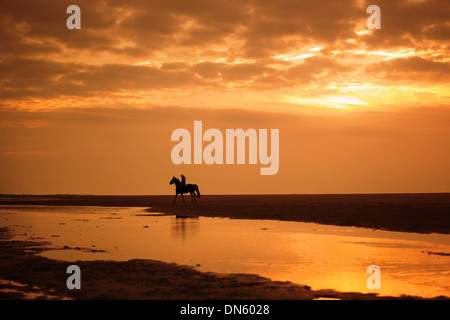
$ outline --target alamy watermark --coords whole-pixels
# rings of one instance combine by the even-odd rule
[[[366,284],[367,284],[367,288],[372,290],[373,289],[381,289],[381,272],[380,268],[376,265],[370,265],[367,269],[367,273],[371,274],[368,278]]]
[[[381,29],[381,10],[379,6],[375,5],[371,5],[367,8],[366,12],[367,14],[371,14],[367,20],[366,24],[368,29]]]
[[[66,21],[66,25],[69,30],[76,29],[81,29],[81,10],[79,6],[75,5],[71,5],[67,7],[66,12],[66,13],[71,14],[67,19]]]
[[[225,129],[225,144],[224,141],[224,136],[220,130],[213,128],[208,129],[203,133],[202,121],[194,121],[193,140],[189,129],[179,128],[173,131],[171,135],[171,141],[179,141],[173,148],[171,152],[171,159],[173,163],[177,165],[184,164],[235,164],[235,157],[237,164],[246,164],[246,153],[248,159],[248,164],[255,164],[259,163],[267,166],[260,168],[260,175],[276,175],[279,169],[279,129],[270,129],[270,156],[268,153],[268,129],[260,129],[257,131],[251,128],[245,131],[242,129]],[[203,149],[203,142],[209,142]],[[246,152],[246,145],[248,148],[248,152]]]
[[[71,265],[67,268],[66,272],[67,274],[71,274],[68,278],[66,282],[66,284],[67,288],[71,290],[76,289],[81,289],[81,271],[78,265]]]

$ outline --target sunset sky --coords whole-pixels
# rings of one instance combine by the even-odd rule
[[[0,0],[0,193],[173,194],[173,187],[168,184],[172,176],[186,175],[188,183],[198,183],[202,194],[271,193],[331,193],[450,192],[450,6],[448,0],[307,1],[303,0],[214,0],[62,1]],[[259,174],[260,165],[173,165],[170,155],[174,144],[170,139],[173,130],[183,127],[193,132],[193,120],[202,120],[204,129],[280,129],[280,166],[278,174],[264,177]],[[71,3],[81,7],[81,30],[68,30],[66,9]],[[371,3],[381,7],[381,30],[368,30],[366,9]]]

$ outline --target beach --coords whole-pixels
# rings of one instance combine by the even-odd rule
[[[68,290],[66,286],[67,274],[63,271],[69,266],[66,262],[38,257],[36,254],[45,248],[45,244],[26,242],[12,242],[7,240],[7,231],[3,229],[0,244],[1,271],[0,278],[9,280],[0,285],[0,299],[34,299],[115,299],[186,300],[206,300],[210,299],[225,300],[249,300],[309,300],[318,298],[361,299],[376,299],[375,294],[345,293],[335,292],[331,290],[323,291],[312,291],[309,287],[287,282],[271,281],[258,275],[240,274],[216,274],[199,272],[190,267],[148,260],[130,260],[125,262],[109,261],[78,261],[77,265],[83,270],[82,290]]]
[[[242,273],[223,273],[199,271],[195,266],[171,263],[148,259],[109,260],[81,259],[74,262],[83,270],[82,290],[68,290],[66,286],[67,275],[65,271],[70,262],[42,256],[42,252],[56,251],[53,243],[63,236],[64,221],[58,233],[45,238],[25,236],[17,237],[18,223],[11,226],[0,228],[0,294],[2,299],[108,299],[197,300],[201,299],[304,300],[323,298],[352,299],[421,299],[420,295],[389,296],[372,293],[341,291],[330,289],[315,290],[309,286],[307,278],[294,282],[273,280],[258,274]],[[185,218],[206,217],[225,217],[234,220],[245,219],[312,222],[326,225],[347,226],[415,233],[449,234],[449,213],[450,195],[446,194],[387,195],[297,195],[245,196],[203,196],[194,203],[187,196],[184,204],[180,198],[172,204],[173,196],[104,196],[58,195],[33,196],[29,195],[5,195],[0,198],[1,205],[12,210],[17,206],[21,208],[48,206],[71,208],[75,206],[96,207],[137,207],[148,208],[142,213],[132,215],[137,219],[145,219],[147,214],[156,220],[159,215],[177,217],[176,221],[183,227]],[[99,213],[100,219],[112,227],[125,221],[119,211],[108,216]],[[81,251],[87,249],[64,246],[57,250],[71,252]],[[78,220],[83,229],[94,226],[92,222]],[[103,249],[98,245],[88,249],[93,256]],[[32,222],[28,220],[20,223],[25,229]],[[148,225],[141,225],[142,230],[147,230]],[[447,251],[440,258],[447,259]],[[444,299],[445,295],[433,298]],[[12,212],[8,219],[14,218]]]
[[[180,198],[173,204],[173,196],[107,196],[85,195],[6,195],[0,196],[0,205],[48,205],[71,206],[104,206],[149,207],[149,212],[159,212],[167,214],[194,216],[228,217],[238,219],[267,219],[289,221],[298,221],[345,226],[351,226],[398,231],[426,233],[450,233],[450,193],[445,193],[435,194],[347,194],[339,195],[203,195],[194,204],[186,194],[184,204]]]

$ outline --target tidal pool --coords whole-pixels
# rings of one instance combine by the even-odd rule
[[[254,273],[274,280],[289,281],[310,286],[313,290],[329,289],[397,296],[402,294],[432,297],[441,295],[450,296],[450,235],[395,232],[352,227],[341,227],[308,223],[265,220],[253,220],[203,217],[191,218],[145,213],[144,208],[37,206],[0,206],[0,225],[11,227],[17,240],[50,241],[52,250],[43,251],[41,256],[69,261],[86,260],[112,260],[149,259],[192,266],[201,271],[228,273]],[[372,264],[381,268],[381,289],[368,289],[366,282],[368,277],[367,268]]]

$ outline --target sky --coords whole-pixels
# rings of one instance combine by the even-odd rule
[[[290,0],[162,0],[60,1],[0,0],[0,193],[158,194],[173,194],[170,178],[184,174],[188,183],[198,183],[202,194],[228,194],[450,192],[450,50],[450,7],[447,0],[379,0],[372,2],[362,0],[322,1]],[[279,170],[276,175],[260,176],[260,164],[174,165],[171,160],[171,151],[175,144],[170,135],[178,127],[192,131],[195,119],[203,121],[203,129],[280,129]],[[74,3],[81,8],[81,30],[68,30],[66,8]],[[374,3],[381,8],[381,29],[368,29],[366,8]]]

